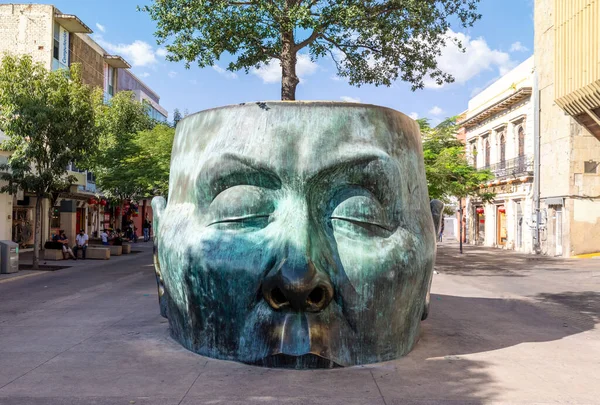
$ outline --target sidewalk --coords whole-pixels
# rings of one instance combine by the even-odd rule
[[[136,243],[132,243],[132,253],[118,256],[113,256],[108,260],[81,259],[77,260],[60,260],[56,261],[43,259],[43,252],[41,252],[39,264],[41,265],[55,266],[69,268],[87,268],[100,266],[113,263],[118,263],[123,260],[127,260],[131,256],[137,256],[142,253],[151,252],[153,247],[153,242],[140,242]],[[57,270],[20,270],[16,273],[6,274],[0,274],[0,284],[18,279],[36,276],[57,271],[61,271],[66,269],[61,269]],[[33,260],[33,251],[19,252],[19,264],[31,264]]]
[[[167,321],[159,316],[151,250],[106,261],[95,261],[87,268],[74,267],[0,285],[0,405],[90,404],[101,405],[186,405],[213,404],[360,405],[599,404],[598,376],[600,353],[600,262],[562,259],[536,260],[502,251],[495,255],[486,250],[466,247],[464,255],[458,255],[454,246],[441,244],[433,282],[430,318],[424,322],[420,342],[408,356],[394,361],[366,366],[326,370],[294,370],[268,369],[206,358],[187,351],[170,338]]]

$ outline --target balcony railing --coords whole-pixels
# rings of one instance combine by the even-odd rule
[[[509,177],[517,177],[530,174],[533,174],[533,159],[528,156],[519,156],[519,157],[479,168],[481,170],[490,170],[494,174],[497,179],[501,179]]]

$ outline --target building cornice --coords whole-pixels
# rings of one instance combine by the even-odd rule
[[[458,123],[459,126],[467,128],[475,126],[479,124],[494,115],[502,111],[507,109],[532,95],[532,87],[522,87],[510,95],[493,104],[484,110],[465,120]]]

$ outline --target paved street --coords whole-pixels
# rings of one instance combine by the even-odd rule
[[[77,266],[53,272],[29,273],[23,278],[0,278],[0,405],[29,404],[318,404],[530,404],[596,404],[600,403],[600,329],[600,259],[562,260],[527,256],[496,250],[466,247],[466,253],[460,257],[456,244],[441,244],[434,278],[431,315],[424,324],[421,341],[410,355],[400,360],[364,367],[311,371],[267,369],[209,359],[187,352],[169,337],[167,323],[158,313],[150,245],[139,244],[133,248],[144,252],[103,261],[77,262]]]

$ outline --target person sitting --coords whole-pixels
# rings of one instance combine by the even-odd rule
[[[82,252],[82,259],[84,259],[85,261],[86,256],[86,252],[88,244],[88,236],[82,228],[76,238],[76,244],[74,247],[75,258],[77,257],[77,253],[81,248]]]
[[[100,235],[101,239],[103,245],[109,245],[108,238],[109,240],[109,236],[106,229],[104,229],[101,233]]]
[[[72,250],[69,246],[69,241],[66,235],[64,230],[59,230],[59,234],[57,238],[56,237],[56,242],[62,244],[62,247],[63,259],[67,259],[69,255],[73,260],[77,260]]]

